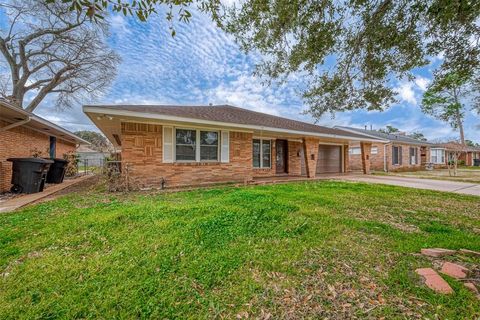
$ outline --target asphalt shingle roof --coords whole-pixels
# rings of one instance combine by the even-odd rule
[[[358,128],[350,127],[339,127],[341,126],[335,128],[337,128],[354,131],[360,134],[363,134],[375,137],[380,139],[387,140],[394,142],[401,142],[406,144],[423,145],[431,145],[431,143],[426,141],[422,141],[402,134],[389,134],[381,132],[374,130],[367,130]]]
[[[369,138],[358,132],[358,134],[335,128],[331,128],[262,113],[228,105],[198,106],[172,105],[88,105],[84,107],[98,107],[104,109],[119,110],[149,114],[173,116],[195,119],[237,124],[267,127],[290,130],[323,134],[344,136],[358,138]]]

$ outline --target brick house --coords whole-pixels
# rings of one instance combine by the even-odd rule
[[[8,158],[17,157],[30,157],[35,153],[45,157],[61,157],[68,152],[75,151],[77,145],[80,143],[90,144],[88,142],[81,139],[70,132],[36,115],[14,106],[3,100],[0,100],[0,192],[5,192],[9,190],[11,186],[12,163],[7,161]]]
[[[97,106],[84,106],[83,111],[121,152],[122,172],[128,175],[130,181],[140,187],[160,187],[163,180],[167,187],[173,186],[198,185],[223,182],[242,182],[261,177],[290,176],[304,176],[312,178],[319,174],[328,173],[342,173],[348,171],[348,146],[353,141],[362,144],[364,157],[364,171],[369,173],[369,152],[371,144],[379,139],[359,134],[269,115],[231,106],[163,106],[141,105],[99,105]]]
[[[442,165],[445,163],[440,155],[440,151],[431,148],[432,144],[428,142],[412,138],[403,134],[388,134],[373,130],[369,130],[347,127],[336,127],[349,132],[363,134],[383,141],[372,144],[370,161],[372,169],[378,171],[397,171],[418,170],[423,169],[426,163],[433,163],[437,165]],[[351,170],[362,170],[360,146],[357,142],[350,143],[350,166]],[[432,155],[432,149],[434,154]]]
[[[462,147],[459,147],[463,149],[463,152],[461,152],[458,158],[459,161],[464,163],[464,165],[469,166],[474,166],[475,160],[479,160],[480,158],[480,147],[477,147],[466,146]],[[451,146],[458,144],[455,142],[449,142],[451,143],[447,143],[438,145],[438,147],[439,147],[443,149],[445,153],[445,164],[447,164],[447,162],[453,158],[452,153]]]
[[[467,147],[467,148],[466,152],[462,154],[459,158],[459,160],[463,160],[464,161],[466,166],[474,166],[475,162],[476,159],[478,163],[479,159],[480,161],[480,147]]]

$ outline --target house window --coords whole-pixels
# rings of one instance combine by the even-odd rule
[[[378,154],[378,147],[372,147],[371,150],[371,154]]]
[[[253,167],[256,168],[270,168],[271,166],[271,141],[269,140],[254,139],[253,142]]]
[[[361,153],[361,148],[359,147],[351,147],[349,150],[349,154],[354,155],[360,155]]]
[[[436,164],[444,164],[445,162],[445,157],[444,150],[442,149],[431,149],[430,156],[430,162]]]
[[[410,147],[409,149],[409,153],[410,165],[414,165],[418,164],[418,149],[413,147]]]
[[[196,161],[196,130],[178,129],[176,131],[176,160],[181,161]]]
[[[219,137],[218,132],[214,131],[200,131],[200,161],[218,161],[218,147]]]
[[[219,133],[216,131],[208,131],[188,129],[176,129],[175,142],[175,159],[178,161],[187,161],[192,162],[197,161],[218,161],[219,147]]]
[[[401,165],[402,163],[402,147],[400,146],[392,146],[392,165]]]

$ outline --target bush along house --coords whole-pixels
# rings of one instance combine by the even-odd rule
[[[370,130],[347,127],[335,127],[352,133],[363,134],[372,138],[380,139],[384,141],[372,144],[370,161],[372,170],[389,172],[390,171],[408,171],[424,169],[426,165],[432,163],[431,150],[431,143],[424,141],[415,139],[400,133],[392,134],[387,134],[374,130]],[[351,170],[361,170],[361,154],[360,145],[356,142],[350,143],[350,166]],[[444,165],[444,161],[439,163],[435,160],[436,164]]]
[[[86,114],[121,152],[122,173],[137,187],[185,186],[229,182],[248,182],[258,178],[285,176],[313,178],[321,174],[343,173],[348,171],[349,144],[354,141],[362,145],[363,171],[369,174],[370,166],[369,160],[371,144],[379,139],[356,133],[306,123],[226,105],[212,106],[166,106],[144,105],[86,105],[83,109]]]
[[[12,169],[12,162],[7,161],[8,158],[27,158],[32,157],[63,158],[64,154],[74,152],[78,144],[82,143],[89,144],[88,142],[83,140],[67,130],[48,121],[40,117],[15,106],[4,100],[0,100],[0,192],[4,192],[9,191],[11,187]]]

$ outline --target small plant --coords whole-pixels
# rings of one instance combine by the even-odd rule
[[[63,159],[68,161],[65,174],[68,177],[72,177],[78,174],[78,166],[79,158],[77,154],[73,152],[69,152],[64,154],[63,155]]]
[[[32,157],[37,158],[44,157],[44,152],[47,156],[49,154],[49,150],[47,147],[46,151],[43,151],[35,147],[36,148],[31,149],[30,152]]]
[[[122,168],[122,163],[119,161],[105,161],[105,166],[103,171],[104,173],[104,177],[106,184],[108,192],[120,192],[132,190],[132,187],[129,180],[129,174],[128,166],[123,166]]]

